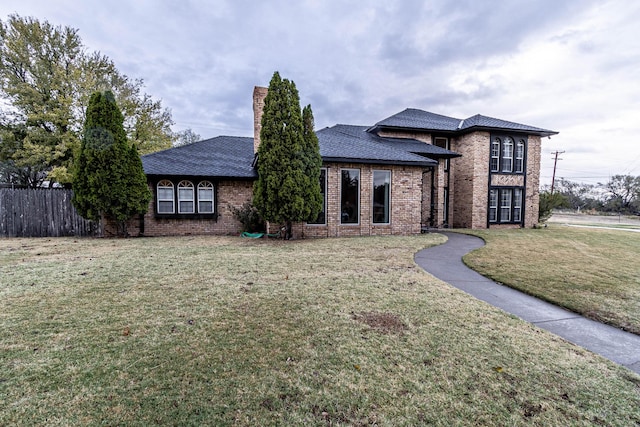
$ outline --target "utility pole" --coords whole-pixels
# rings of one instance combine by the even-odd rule
[[[555,151],[555,152],[550,153],[555,155],[554,165],[553,172],[551,188],[551,194],[553,194],[554,190],[555,179],[557,162],[559,160],[563,160],[558,158],[559,154],[565,153],[565,151]]]

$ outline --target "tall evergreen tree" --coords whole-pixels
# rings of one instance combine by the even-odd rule
[[[74,167],[73,204],[83,217],[94,220],[109,219],[117,222],[120,234],[126,235],[126,221],[137,213],[144,213],[152,196],[148,188],[141,161],[135,146],[129,144],[123,125],[123,117],[111,92],[96,92],[91,96],[87,110],[83,137],[80,151],[76,158]]]
[[[265,100],[260,137],[261,142],[258,151],[258,179],[254,186],[254,203],[265,220],[286,225],[286,238],[291,238],[291,222],[309,220],[320,211],[321,201],[319,178],[320,158],[317,140],[309,135],[305,136],[305,125],[302,118],[299,96],[294,82],[280,77],[279,73],[275,72],[271,80]],[[307,126],[313,127],[313,118],[309,107],[309,117]]]
[[[303,133],[304,145],[302,151],[303,160],[305,169],[305,176],[308,177],[308,182],[304,189],[306,195],[305,197],[309,211],[309,215],[306,220],[312,221],[316,219],[322,208],[322,195],[320,191],[319,181],[322,163],[322,159],[320,153],[318,139],[314,129],[314,119],[311,105],[307,105],[303,110]]]

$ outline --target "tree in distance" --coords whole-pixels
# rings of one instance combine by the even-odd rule
[[[79,148],[83,130],[84,116],[91,94],[96,91],[112,90],[125,118],[123,123],[127,138],[134,143],[143,154],[171,147],[175,137],[170,127],[173,123],[171,112],[143,91],[143,80],[134,80],[121,73],[109,58],[97,52],[87,52],[77,30],[69,27],[55,26],[46,21],[41,22],[34,18],[10,15],[5,23],[0,20],[0,102],[3,106],[0,115],[0,181],[22,186],[39,187],[46,181],[50,183],[70,184],[72,159]]]

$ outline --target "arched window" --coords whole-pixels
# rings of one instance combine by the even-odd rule
[[[513,172],[513,139],[507,136],[504,140],[502,150],[502,165],[501,172]]]
[[[198,213],[214,213],[214,188],[212,183],[208,181],[201,181],[198,185]]]
[[[174,197],[174,187],[173,183],[167,180],[161,180],[157,185],[157,212],[160,214],[171,214],[175,212]]]
[[[501,142],[500,138],[495,137],[493,140],[491,146],[491,151],[490,170],[493,172],[499,172],[499,162],[500,156]]]
[[[524,160],[525,144],[524,140],[520,139],[517,143],[515,153],[515,165],[514,172],[518,173],[522,173],[524,170]]]
[[[181,181],[178,185],[178,213],[182,214],[189,213],[194,213],[194,206],[195,208],[194,199],[194,186],[192,182],[188,181]]]

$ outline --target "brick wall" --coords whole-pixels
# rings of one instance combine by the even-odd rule
[[[327,225],[295,224],[299,228],[294,227],[294,236],[317,237],[363,236],[370,235],[408,235],[421,233],[422,182],[423,168],[418,167],[378,165],[346,164],[333,164],[324,165],[327,169]],[[348,225],[340,224],[340,197],[341,169],[360,169],[360,224]],[[372,219],[372,202],[373,170],[391,170],[391,195],[390,224],[373,224]],[[301,234],[295,234],[297,230]]]
[[[421,132],[415,131],[392,131],[384,130],[377,133],[379,137],[398,138],[406,138],[418,140],[432,145],[432,137],[430,133]]]
[[[143,217],[144,226],[139,215],[133,218],[128,222],[128,233],[132,236],[142,235],[147,236],[194,235],[238,235],[241,230],[241,225],[233,216],[230,206],[239,207],[244,203],[251,200],[252,196],[253,181],[222,181],[217,183],[217,202],[218,216],[217,220],[211,219],[180,219],[156,217],[154,206],[155,200],[150,201],[148,212]],[[105,224],[106,236],[114,235],[115,230],[115,224]],[[140,233],[143,226],[145,233]]]
[[[486,228],[488,194],[489,148],[490,135],[486,132],[475,132],[452,139],[452,150],[463,156],[452,160],[452,167],[455,171],[455,185],[453,196],[455,203],[453,207],[453,226],[457,228]]]
[[[487,215],[489,176],[490,134],[486,132],[474,132],[455,139],[452,143],[452,149],[463,156],[452,161],[455,172],[455,190],[454,195],[455,201],[453,226],[460,228],[473,228],[477,229],[486,228],[487,224]],[[538,218],[540,159],[540,137],[529,135],[527,147],[526,168],[527,175],[495,174],[491,176],[491,186],[526,186],[526,196],[524,206],[524,227],[531,227],[537,223]],[[518,228],[519,224],[495,224],[491,228]]]
[[[451,161],[448,173],[445,169],[445,160],[440,158],[438,166],[434,169],[433,180],[430,174],[423,176],[421,220],[422,224],[436,227],[451,226],[454,221],[454,206],[456,205],[455,192],[455,188],[457,184],[455,177],[456,170]],[[429,144],[433,143],[431,134],[418,131],[403,131],[401,130],[391,131],[386,130],[378,132],[378,136],[393,138],[409,138],[421,141]],[[449,215],[445,219],[445,187],[449,188]],[[436,185],[432,200],[431,190],[432,183]],[[431,216],[431,206],[432,202],[434,206],[433,219]],[[451,145],[455,139],[449,137]]]
[[[260,143],[261,123],[262,116],[265,103],[265,99],[269,88],[255,86],[253,93],[253,101],[254,123],[254,153],[257,153],[258,147]]]
[[[528,228],[532,227],[538,223],[539,217],[539,192],[540,178],[541,156],[541,136],[528,136],[527,155],[527,163],[526,167],[527,179],[524,218],[524,226]]]
[[[422,182],[424,169],[419,167],[401,166],[350,164],[327,164],[327,171],[327,225],[316,225],[296,222],[293,227],[294,238],[382,235],[406,235],[419,234],[421,230]],[[252,199],[252,181],[222,181],[217,184],[217,207],[219,216],[217,220],[207,219],[180,219],[158,218],[154,212],[154,200],[150,203],[149,210],[144,216],[144,236],[193,235],[237,235],[241,232],[240,223],[234,218],[229,206],[239,207],[244,203]],[[344,225],[340,223],[340,197],[341,169],[360,169],[360,223],[355,225]],[[372,219],[372,204],[373,170],[391,170],[391,195],[390,224],[373,224]],[[138,216],[128,222],[129,235],[141,235],[142,219]],[[278,225],[272,223],[270,232],[277,232]],[[115,233],[114,223],[108,228]]]

